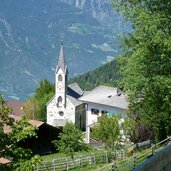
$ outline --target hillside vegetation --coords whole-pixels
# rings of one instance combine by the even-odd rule
[[[98,68],[94,70],[81,75],[70,79],[69,82],[70,83],[77,82],[82,89],[85,90],[90,90],[94,88],[99,85],[115,86],[117,85],[117,81],[119,77],[118,70],[117,60],[114,60],[110,62],[106,64],[105,64]]]

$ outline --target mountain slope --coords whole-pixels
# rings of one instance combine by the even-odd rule
[[[31,96],[35,89],[38,85],[40,80],[46,78],[51,81],[54,81],[54,69],[56,65],[59,52],[61,38],[64,42],[65,54],[67,63],[69,70],[70,77],[89,71],[113,59],[119,52],[117,45],[116,35],[121,27],[120,24],[113,29],[106,27],[96,19],[92,17],[91,12],[87,11],[89,5],[88,1],[84,5],[84,9],[78,8],[65,2],[53,0],[50,1],[46,0],[18,0],[16,1],[9,0],[0,2],[0,93],[4,95],[6,99],[11,98],[23,100]]]
[[[82,89],[85,90],[91,90],[97,86],[100,85],[115,86],[113,87],[117,86],[117,82],[119,78],[118,69],[118,65],[116,60],[114,60],[110,62],[106,64],[105,64],[98,68],[92,71],[90,71],[86,73],[76,77],[70,79],[69,82],[70,83],[72,83],[77,82]]]

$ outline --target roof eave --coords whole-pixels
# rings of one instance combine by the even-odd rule
[[[90,103],[103,105],[107,106],[121,109],[126,110],[129,108],[127,107],[128,108],[123,107],[119,107],[107,104],[100,103],[96,102],[94,102],[83,100],[78,99],[78,100],[83,102],[84,103]]]

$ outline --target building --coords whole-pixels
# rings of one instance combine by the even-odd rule
[[[90,141],[90,132],[91,128],[98,120],[98,118],[104,114],[110,115],[121,114],[122,114],[123,117],[126,117],[126,109],[128,108],[128,104],[126,96],[119,90],[116,88],[104,86],[99,86],[97,87],[88,93],[79,98],[79,100],[86,104],[87,109],[86,116],[86,142],[89,143]]]
[[[36,120],[28,120],[28,124],[29,123],[37,128],[36,131],[36,137],[29,137],[25,139],[18,142],[18,146],[27,149],[32,149],[30,150],[34,153],[32,154],[37,154],[44,155],[42,154],[52,153],[56,151],[56,149],[52,143],[52,141],[58,139],[59,134],[61,131],[61,129],[54,127],[44,122],[43,122]],[[13,130],[12,129],[10,126],[5,125],[3,128],[4,133],[8,134],[9,133]],[[22,118],[19,116],[14,115],[10,114],[12,115],[8,115],[16,121],[20,120]],[[6,161],[2,159],[4,162]],[[1,152],[0,154],[1,156]]]
[[[19,116],[23,116],[24,114],[24,109],[26,105],[26,102],[12,101],[7,101],[6,104],[7,107],[12,108],[12,110],[11,114]]]
[[[47,103],[47,123],[53,126],[59,126],[63,127],[68,121],[74,122],[77,127],[81,129],[85,129],[86,121],[86,113],[85,104],[78,100],[84,93],[78,85],[79,84],[75,83],[68,85],[67,83],[68,73],[68,69],[66,64],[65,61],[63,45],[61,42],[61,45],[59,57],[55,72],[55,94],[53,98]]]
[[[0,165],[7,165],[11,163],[11,161],[3,157],[0,157]]]

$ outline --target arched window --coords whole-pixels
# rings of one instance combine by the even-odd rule
[[[58,98],[58,107],[62,107],[62,97],[60,95]]]
[[[62,75],[60,75],[62,74],[58,75],[58,81],[63,81]]]

